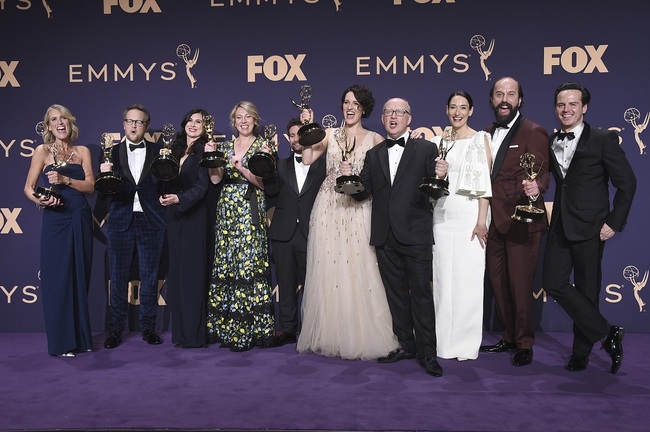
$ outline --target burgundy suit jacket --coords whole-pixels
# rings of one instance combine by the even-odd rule
[[[499,149],[494,161],[491,175],[492,183],[492,197],[490,203],[492,219],[492,224],[501,233],[508,232],[512,223],[522,224],[520,221],[514,221],[511,217],[517,205],[528,205],[528,199],[523,192],[522,181],[527,178],[525,170],[520,166],[520,158],[525,152],[535,155],[535,170],[537,171],[542,163],[542,168],[537,178],[537,182],[540,190],[540,196],[534,204],[534,206],[545,210],[542,194],[548,189],[550,181],[549,168],[549,155],[548,134],[543,127],[524,117],[520,113],[519,117],[510,129]],[[547,228],[548,222],[545,214],[543,223],[528,223],[529,232],[537,232]],[[494,125],[488,130],[492,135],[495,129]]]

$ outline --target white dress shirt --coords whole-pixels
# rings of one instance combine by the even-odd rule
[[[142,173],[146,156],[146,142],[145,147],[134,149],[132,152],[129,147],[130,144],[137,144],[131,142],[127,139],[125,142],[127,145],[128,164],[136,185],[138,184]],[[134,198],[133,207],[133,212],[143,212],[142,206],[141,206],[138,194],[136,191]]]
[[[388,149],[389,165],[391,185],[392,185],[403,153],[405,148],[399,145],[395,145]],[[404,138],[405,145],[408,140],[409,134],[408,130],[404,134],[396,139]],[[393,138],[387,137],[388,140]]]
[[[494,163],[496,156],[503,141],[514,124],[517,120],[520,115],[519,110],[516,115],[508,124],[508,128],[502,128],[500,127],[496,128],[492,136],[491,144],[491,150],[492,162]]]
[[[298,188],[298,192],[301,192],[305,182],[309,169],[309,165],[306,165],[302,162],[298,162],[295,157],[301,155],[294,155],[293,159]]]
[[[575,137],[571,140],[567,137],[562,140],[558,140],[558,137],[555,137],[552,148],[559,165],[562,173],[562,177],[565,177],[574,155],[581,135],[584,128],[584,123],[580,123],[579,125],[572,129],[565,132],[573,132]]]

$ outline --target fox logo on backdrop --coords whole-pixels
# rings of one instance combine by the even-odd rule
[[[609,72],[603,60],[603,56],[609,45],[601,45],[597,46],[591,45],[585,45],[584,47],[578,46],[574,46],[564,49],[560,46],[544,47],[544,75],[549,75],[553,73],[555,67],[560,67],[566,72],[574,74],[581,73],[589,74],[594,72],[603,73]]]
[[[7,208],[0,208],[0,234],[8,234],[13,233],[18,234],[22,234],[23,232],[18,222],[18,217],[22,210],[22,208],[15,208],[11,209]]]
[[[19,64],[19,61],[0,61],[0,88],[9,86],[12,87],[20,87],[20,84],[15,75],[15,71]]]
[[[305,59],[307,54],[298,54],[296,55],[288,54],[282,55],[274,55],[267,57],[260,55],[252,55],[247,57],[248,69],[248,73],[247,82],[256,82],[257,76],[262,75],[267,79],[271,81],[307,81],[307,78],[301,68],[302,63]]]
[[[137,13],[162,13],[162,11],[156,0],[103,0],[103,14],[112,14],[114,9],[118,8],[125,12],[130,14]]]

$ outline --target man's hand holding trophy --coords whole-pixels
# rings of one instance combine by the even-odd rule
[[[124,183],[119,173],[113,171],[113,166],[111,153],[113,144],[113,136],[109,133],[103,133],[101,137],[101,143],[104,159],[103,163],[100,166],[100,173],[97,175],[95,183],[95,188],[99,193],[108,195],[117,193],[123,189]]]
[[[543,162],[536,170],[535,166],[536,160],[535,154],[525,153],[520,156],[520,165],[525,171],[527,178],[524,182],[524,187],[528,200],[528,205],[517,205],[514,213],[511,217],[516,220],[527,223],[540,222],[544,220],[545,211],[532,205],[539,197],[539,190],[535,181],[543,167]]]
[[[453,128],[449,127],[444,130],[439,146],[438,144],[439,160],[445,162],[444,164],[436,164],[439,165],[444,165],[445,175],[439,175],[437,172],[435,177],[424,177],[422,184],[418,187],[422,192],[426,193],[434,199],[438,199],[444,196],[448,196],[449,192],[448,188],[449,184],[446,173],[446,159],[448,153],[454,146],[457,139],[457,133]],[[435,170],[439,170],[437,166]]]

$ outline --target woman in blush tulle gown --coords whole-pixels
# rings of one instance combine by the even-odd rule
[[[328,356],[338,356],[345,359],[373,359],[384,356],[398,347],[397,340],[392,331],[392,322],[384,288],[378,269],[374,247],[369,245],[370,229],[371,199],[359,203],[349,196],[335,192],[336,178],[341,175],[339,168],[342,158],[342,150],[334,135],[336,129],[328,128],[323,142],[303,150],[303,162],[310,163],[326,152],[326,178],[322,184],[312,210],[307,253],[307,269],[302,308],[302,327],[296,348],[301,353],[312,352]],[[343,126],[349,141],[357,143],[348,158],[357,174],[361,171],[366,151],[384,140],[381,136],[364,128],[360,120],[369,117],[375,102],[370,90],[362,86],[354,85],[343,92],[341,103],[344,120]],[[309,122],[314,115],[308,109],[302,112]]]

